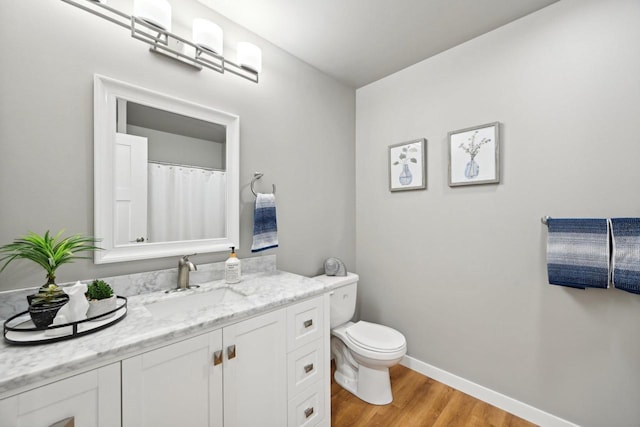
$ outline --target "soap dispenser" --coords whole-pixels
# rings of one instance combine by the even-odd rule
[[[241,280],[241,261],[237,258],[234,245],[231,248],[231,253],[229,257],[225,263],[225,282],[230,284],[237,283]]]

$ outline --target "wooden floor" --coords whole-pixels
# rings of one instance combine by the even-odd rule
[[[439,426],[456,427],[460,426],[493,427],[530,427],[535,425],[517,417],[400,365],[396,365],[390,369],[394,401],[390,405],[379,406],[367,404],[342,388],[332,380],[331,391],[331,427],[414,427]]]

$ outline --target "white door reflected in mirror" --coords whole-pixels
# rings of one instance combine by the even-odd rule
[[[116,132],[115,147],[115,207],[116,211],[115,218],[115,244],[118,246],[142,241],[147,234],[147,161],[148,143],[146,138]]]

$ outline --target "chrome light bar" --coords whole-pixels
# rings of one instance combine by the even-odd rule
[[[150,45],[150,51],[178,61],[200,70],[204,67],[222,73],[228,72],[258,84],[258,73],[251,69],[243,67],[226,59],[212,51],[203,48],[177,35],[162,29],[137,17],[128,15],[106,4],[91,0],[61,0],[64,2],[100,17],[115,24],[130,30],[132,38],[139,40]]]

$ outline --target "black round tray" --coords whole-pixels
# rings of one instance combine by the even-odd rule
[[[49,326],[44,328],[39,328],[34,325],[30,318],[29,312],[25,311],[17,314],[8,319],[4,323],[3,330],[4,338],[7,343],[19,345],[33,345],[56,342],[74,338],[96,332],[102,330],[119,322],[126,317],[127,309],[127,298],[122,296],[117,296],[117,306],[115,309],[97,316],[70,323]],[[58,331],[58,335],[52,336],[46,335],[47,331],[51,331],[66,328],[62,331]]]

